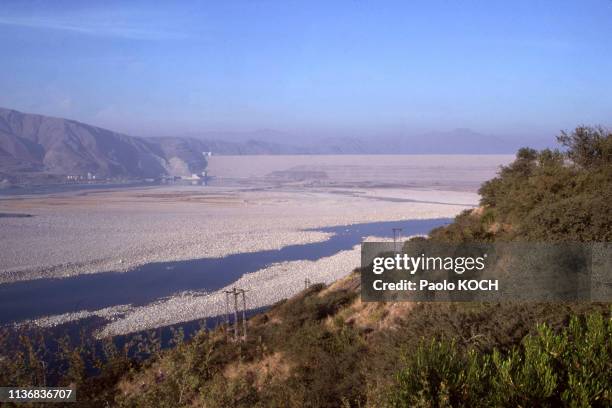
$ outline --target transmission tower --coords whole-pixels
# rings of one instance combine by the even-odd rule
[[[230,325],[230,295],[233,295],[233,313],[234,317],[233,332],[233,341],[237,341],[239,340],[246,341],[247,337],[246,307],[246,290],[233,287],[232,290],[224,291],[226,295],[226,305],[225,309],[226,315],[226,333],[229,333]],[[242,335],[240,336],[240,331],[239,327],[240,323],[239,318],[239,311],[242,318]],[[239,304],[239,297],[242,297],[242,308],[240,312]]]
[[[393,232],[394,248],[395,252],[398,252],[398,243],[401,243],[401,234],[403,230],[402,228],[392,228]]]

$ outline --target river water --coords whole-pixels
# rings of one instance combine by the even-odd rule
[[[321,228],[316,231],[330,232],[334,235],[326,241],[313,243],[287,246],[280,249],[230,255],[222,258],[207,258],[184,261],[150,263],[127,272],[107,272],[55,279],[42,279],[4,284],[0,284],[0,325],[45,316],[87,310],[91,311],[111,306],[129,304],[140,306],[183,291],[215,291],[237,280],[244,274],[262,269],[273,263],[302,260],[315,260],[330,256],[359,244],[367,236],[392,236],[392,228],[402,228],[404,236],[428,233],[431,229],[450,223],[451,219],[437,219],[378,222]]]

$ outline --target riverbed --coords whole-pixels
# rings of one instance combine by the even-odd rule
[[[363,239],[389,239],[392,228],[403,225],[405,235],[424,234],[463,211],[478,206],[477,185],[495,174],[500,165],[511,160],[508,156],[436,157],[302,157],[253,157],[212,157],[210,164],[211,186],[160,186],[57,192],[33,195],[5,196],[0,198],[0,321],[4,323],[33,320],[42,325],[53,325],[72,320],[97,316],[112,320],[103,333],[110,335],[162,326],[218,314],[223,308],[218,292],[238,284],[251,289],[250,308],[262,307],[299,292],[306,277],[313,282],[331,282],[351,272],[359,263],[359,242]]]

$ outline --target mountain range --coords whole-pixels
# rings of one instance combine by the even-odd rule
[[[0,180],[31,174],[58,175],[82,175],[88,172],[103,177],[157,177],[163,175],[186,175],[203,171],[206,167],[206,158],[203,152],[226,155],[281,154],[469,154],[508,153],[516,150],[516,143],[480,134],[467,129],[458,129],[448,132],[434,132],[414,137],[403,136],[374,138],[334,137],[310,139],[301,136],[299,144],[290,144],[291,136],[277,131],[262,131],[243,134],[249,139],[239,140],[241,135],[218,132],[210,132],[182,137],[135,137],[72,120],[20,112],[15,110],[0,108]]]
[[[203,152],[212,151],[223,154],[272,154],[288,151],[275,144],[258,141],[250,141],[246,143],[235,143],[212,140],[203,140],[185,137],[166,137],[148,138],[131,136],[71,120],[19,112],[14,110],[0,108],[0,177],[9,179],[19,175],[36,174],[61,175],[83,175],[89,172],[100,177],[157,177],[161,175],[187,175],[203,171],[206,167],[206,158]]]

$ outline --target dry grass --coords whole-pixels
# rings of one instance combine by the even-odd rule
[[[259,390],[263,389],[269,379],[274,378],[275,381],[284,381],[288,379],[293,368],[288,358],[281,352],[275,352],[255,361],[247,362],[233,362],[225,366],[223,370],[223,375],[229,380],[238,380],[242,378],[249,378],[253,380],[253,386]]]

